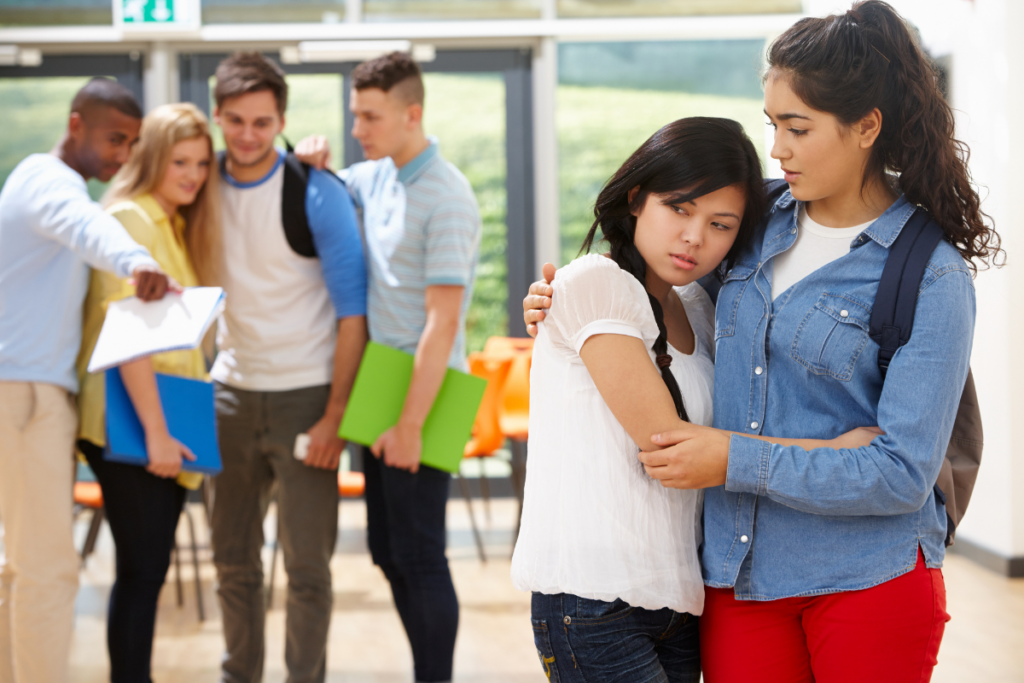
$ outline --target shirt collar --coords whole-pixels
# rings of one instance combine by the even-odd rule
[[[893,204],[877,219],[868,226],[862,233],[885,248],[889,248],[898,236],[904,226],[913,214],[917,207],[906,199],[905,195],[901,194]],[[774,205],[773,210],[784,211],[794,207],[793,218],[794,222],[798,211],[800,202],[794,198],[788,189]]]
[[[165,223],[176,231],[179,235],[183,233],[185,225],[184,219],[180,213],[175,213],[173,217],[169,217],[162,207],[150,193],[146,193],[135,198],[133,200],[150,218],[156,224]]]
[[[408,163],[398,170],[397,180],[404,184],[408,184],[414,180],[429,163],[430,161],[439,156],[438,139],[432,136],[428,138],[429,143],[426,149],[424,150]]]
[[[165,222],[170,223],[169,217],[161,206],[151,194],[147,193],[134,198],[133,201],[140,207],[141,207],[154,223],[158,223]]]
[[[273,167],[261,178],[254,181],[246,182],[242,182],[235,179],[226,171],[226,162],[222,161],[220,165],[221,175],[224,180],[230,185],[239,189],[248,189],[256,187],[262,184],[272,177],[282,165],[286,156],[286,152],[280,148],[275,148],[278,157]]]

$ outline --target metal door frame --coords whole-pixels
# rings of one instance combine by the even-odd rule
[[[425,73],[464,73],[499,72],[503,74],[506,90],[506,173],[507,285],[509,294],[507,304],[509,335],[526,336],[518,294],[526,291],[534,279],[535,245],[533,106],[532,50],[524,48],[493,50],[437,50],[435,61],[419,64]],[[196,53],[179,55],[180,91],[182,101],[191,101],[206,112],[212,112],[208,83],[225,54]],[[278,52],[265,52],[266,56],[279,64],[287,74],[339,74],[347,81],[357,62],[282,64]],[[344,165],[348,166],[363,159],[360,145],[350,136],[354,120],[349,110],[350,98],[349,88],[343,86],[343,105]]]
[[[74,54],[46,55],[40,66],[0,66],[0,78],[33,78],[66,77],[111,76],[131,91],[141,107],[144,101],[143,90],[143,61],[137,52],[133,55],[123,54]]]

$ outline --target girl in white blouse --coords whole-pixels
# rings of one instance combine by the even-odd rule
[[[714,306],[697,280],[730,260],[751,236],[765,203],[759,158],[740,125],[732,120],[700,117],[677,120],[658,131],[623,164],[597,197],[594,223],[580,251],[588,252],[600,229],[610,255],[586,254],[558,272],[548,314],[539,327],[531,372],[530,457],[521,527],[512,562],[512,579],[518,589],[532,591],[532,620],[538,653],[549,680],[562,682],[698,682],[701,672],[696,618],[703,611],[704,593],[698,554],[702,492],[667,487],[647,477],[637,452],[657,449],[650,436],[688,422],[711,425],[714,360]],[[776,439],[791,444],[810,442]]]

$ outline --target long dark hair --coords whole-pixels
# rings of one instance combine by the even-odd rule
[[[968,145],[955,138],[953,113],[940,91],[937,73],[899,14],[888,3],[878,0],[857,2],[846,14],[802,19],[780,36],[769,49],[767,77],[786,77],[796,95],[810,107],[836,116],[841,123],[853,124],[877,107],[882,115],[882,129],[874,145],[862,183],[884,179],[886,172],[897,174],[897,185],[910,202],[924,207],[942,228],[948,241],[957,248],[972,270],[976,271],[974,260],[999,262],[1002,252],[999,235],[984,222],[992,220],[980,210],[980,198],[971,185]]]
[[[723,263],[728,269],[738,252],[750,242],[755,226],[765,212],[765,195],[759,156],[738,122],[725,118],[692,117],[678,120],[664,126],[639,147],[607,182],[598,196],[594,210],[595,219],[583,243],[580,253],[589,252],[600,228],[603,240],[609,244],[611,257],[619,267],[633,275],[646,288],[646,264],[634,243],[636,219],[632,212],[642,208],[650,194],[669,195],[669,203],[681,204],[732,185],[739,185],[745,191],[746,204],[736,240]],[[648,298],[660,333],[652,347],[657,357],[667,354],[667,334],[660,302],[648,292]],[[667,366],[661,366],[660,370],[681,419],[687,420],[679,387]],[[640,188],[631,202],[628,196],[633,188]]]

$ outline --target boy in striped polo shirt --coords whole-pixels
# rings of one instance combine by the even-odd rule
[[[371,340],[415,354],[413,378],[398,425],[384,433],[364,457],[369,545],[374,563],[380,566],[390,583],[396,605],[412,647],[417,682],[450,681],[459,609],[445,554],[445,514],[450,474],[420,464],[421,432],[448,367],[466,370],[464,322],[471,297],[482,227],[477,202],[465,176],[441,156],[436,140],[426,138],[422,126],[424,88],[420,70],[408,54],[396,52],[361,64],[353,71],[351,105],[355,120],[353,132],[368,160],[340,172],[362,213],[369,268],[368,319]],[[322,166],[330,155],[323,137],[299,143],[300,159]]]

